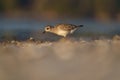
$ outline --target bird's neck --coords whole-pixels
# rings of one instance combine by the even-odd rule
[[[49,32],[56,33],[57,31],[57,29],[55,28],[51,28]]]

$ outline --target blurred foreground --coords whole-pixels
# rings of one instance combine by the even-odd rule
[[[0,80],[120,80],[120,75],[119,77],[120,71],[120,37],[118,36],[117,36],[112,39],[113,40],[107,39],[93,40],[89,41],[82,39],[76,41],[76,40],[57,41],[55,42],[43,42],[45,43],[37,42],[32,42],[28,41],[22,42],[16,42],[12,41],[11,43],[1,43],[0,46]]]

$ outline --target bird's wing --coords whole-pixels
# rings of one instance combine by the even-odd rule
[[[63,30],[70,31],[76,28],[76,26],[69,24],[61,24],[63,25],[58,25],[56,26]]]

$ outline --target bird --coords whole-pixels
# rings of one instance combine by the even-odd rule
[[[58,24],[54,26],[49,25],[45,26],[43,33],[49,32],[52,33],[56,34],[60,36],[66,37],[67,35],[71,34],[79,28],[84,26],[83,25],[79,25],[67,24]]]

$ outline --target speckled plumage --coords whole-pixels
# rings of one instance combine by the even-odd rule
[[[61,36],[65,37],[69,34],[73,33],[77,28],[82,27],[83,27],[83,25],[75,26],[77,25],[69,24],[58,24],[54,26],[51,26],[49,25],[45,27],[45,31],[43,32],[50,32]]]

